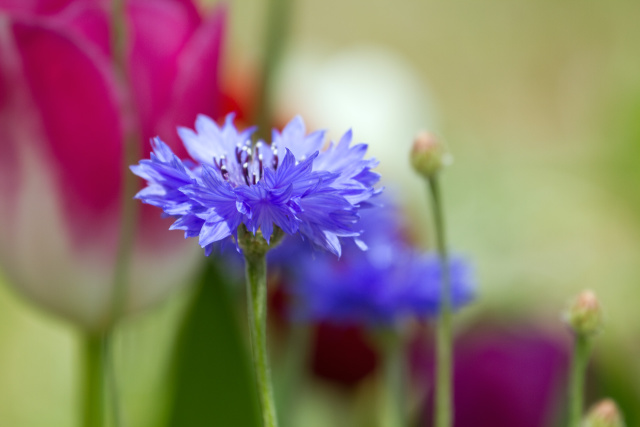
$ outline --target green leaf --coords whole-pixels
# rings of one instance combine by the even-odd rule
[[[231,293],[229,280],[221,273],[220,268],[213,263],[208,263],[201,276],[195,296],[177,340],[174,358],[174,388],[169,410],[168,427],[219,426],[259,427],[256,393],[248,357],[246,341],[242,334],[235,309],[236,305]]]

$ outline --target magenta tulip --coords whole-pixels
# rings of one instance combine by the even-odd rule
[[[121,217],[122,184],[125,174],[123,155],[125,135],[133,135],[140,145],[140,157],[148,157],[150,138],[160,134],[176,153],[183,154],[175,130],[177,126],[192,126],[198,112],[221,118],[225,108],[219,82],[219,63],[225,19],[220,9],[204,20],[190,0],[127,0],[124,21],[126,32],[126,79],[116,70],[111,47],[111,2],[98,0],[0,0],[0,267],[8,282],[30,299],[88,329],[97,331],[110,325],[115,263]],[[166,232],[172,220],[159,218],[156,209],[143,205],[139,214],[125,304],[127,313],[160,301],[184,283],[197,262],[192,245],[185,245],[181,234]]]

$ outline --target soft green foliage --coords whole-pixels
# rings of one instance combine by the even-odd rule
[[[196,426],[239,426],[254,427],[259,425],[255,393],[247,352],[246,335],[239,326],[236,310],[237,305],[229,293],[228,279],[218,270],[222,267],[208,263],[200,279],[197,290],[175,346],[175,388],[173,398],[170,404],[169,427]]]

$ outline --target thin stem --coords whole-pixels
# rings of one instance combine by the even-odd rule
[[[571,369],[571,375],[569,393],[569,427],[579,427],[583,413],[583,400],[585,377],[591,349],[590,343],[588,338],[580,335],[576,335],[574,344],[574,348]]]
[[[121,110],[121,116],[123,120],[123,153],[121,163],[121,212],[119,236],[114,272],[111,300],[111,307],[107,321],[107,329],[102,339],[103,379],[108,389],[112,424],[117,427],[123,425],[115,370],[113,361],[114,353],[112,344],[115,324],[125,311],[129,272],[133,248],[138,208],[133,198],[137,183],[135,176],[129,170],[129,165],[135,163],[139,156],[138,132],[131,125],[128,118],[133,117],[133,111],[132,90],[128,90],[128,97],[123,104]],[[124,0],[112,0],[111,21],[110,19],[113,64],[115,72],[125,87],[130,88],[127,70],[127,45],[126,5]]]
[[[137,215],[137,205],[133,199],[137,183],[136,178],[129,170],[129,165],[134,164],[139,156],[139,151],[137,133],[129,127],[125,127],[124,131],[122,164],[121,217],[119,237],[114,275],[114,282],[109,322],[112,323],[121,316],[124,310],[127,286],[127,280],[133,248]],[[127,87],[128,78],[126,66],[126,25],[125,4],[124,0],[113,0],[112,6],[111,27],[114,68],[119,77]],[[129,98],[122,108],[121,114],[123,118],[131,117],[133,108],[131,97],[133,92],[129,90]]]
[[[82,340],[83,363],[84,363],[83,369],[82,408],[82,427],[104,427],[105,423],[105,406],[103,364],[103,342],[101,336],[96,334],[86,334]]]
[[[434,427],[449,427],[453,426],[452,353],[453,344],[452,331],[452,310],[450,277],[443,211],[440,188],[437,174],[428,178],[436,233],[436,240],[441,266],[441,307],[438,319],[436,335],[436,363],[435,402]]]
[[[111,19],[111,33],[112,53],[114,64],[116,71],[122,74],[126,73],[126,8],[124,0],[112,0]]]
[[[406,404],[406,384],[405,355],[403,342],[400,337],[395,336],[383,343],[384,367],[385,403],[386,408],[384,420],[384,427],[407,427]]]
[[[263,54],[263,67],[257,102],[256,123],[258,126],[258,136],[262,138],[268,138],[269,134],[269,129],[273,122],[273,88],[275,75],[283,52],[290,22],[292,0],[269,0],[268,5]]]
[[[268,361],[266,337],[267,297],[266,262],[265,254],[250,254],[245,250],[246,278],[249,322],[252,352],[258,390],[261,406],[263,422],[263,427],[277,427],[276,405],[273,396],[270,368]]]

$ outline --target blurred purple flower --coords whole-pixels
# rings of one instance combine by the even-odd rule
[[[556,425],[558,412],[562,408],[556,404],[562,401],[568,357],[568,346],[558,338],[531,327],[521,328],[488,327],[484,325],[459,337],[455,352],[455,427],[540,427]],[[412,356],[415,378],[419,378],[422,385],[432,384],[433,353],[430,349],[418,348]],[[427,412],[421,425],[430,426],[432,416]]]
[[[328,321],[347,324],[362,324],[375,327],[391,326],[406,319],[415,318],[422,319],[436,316],[440,306],[440,263],[437,256],[413,251],[395,249],[393,253],[393,258],[384,260],[372,258],[365,254],[340,260],[311,260],[306,263],[307,274],[292,287],[296,297],[295,316],[317,321]],[[455,309],[463,306],[472,299],[472,286],[467,264],[459,258],[450,262],[452,291],[451,296]]]
[[[89,328],[102,328],[113,319],[108,318],[113,270],[120,219],[123,143],[124,137],[134,129],[143,152],[149,152],[149,137],[159,134],[167,135],[167,144],[182,153],[173,130],[179,125],[192,123],[198,111],[220,118],[226,102],[218,85],[219,63],[225,14],[220,9],[204,21],[191,0],[131,0],[126,2],[125,23],[127,28],[126,69],[129,84],[126,88],[116,75],[113,63],[110,29],[111,2],[102,0],[0,0],[0,202],[0,264],[9,281],[30,297],[52,310]],[[137,309],[161,299],[175,286],[183,282],[184,274],[195,264],[188,261],[188,247],[160,230],[166,229],[167,223],[145,206],[139,226],[131,275],[133,284],[126,301],[127,310]],[[121,107],[125,103],[134,107],[126,114]]]
[[[302,256],[297,262],[290,291],[294,297],[293,313],[295,318],[317,321],[378,327],[392,326],[408,319],[425,319],[437,315],[441,303],[440,290],[441,267],[439,259],[436,255],[422,252],[410,246],[401,238],[402,218],[395,209],[386,207],[363,211],[361,222],[363,239],[369,250],[364,252],[355,249],[352,244],[345,248],[344,256],[339,260],[319,255],[314,258]],[[454,308],[459,308],[472,300],[475,286],[468,264],[460,258],[450,260],[451,298]]]
[[[134,173],[148,181],[148,186],[135,196],[145,203],[160,207],[165,214],[177,218],[171,229],[183,229],[186,238],[198,236],[207,256],[211,253],[213,244],[237,236],[237,227],[242,224],[255,235],[258,229],[269,243],[276,226],[289,235],[299,234],[313,244],[340,256],[342,245],[341,240],[350,240],[359,244],[357,224],[359,208],[369,206],[369,199],[380,192],[373,187],[379,177],[370,170],[378,164],[374,159],[365,160],[366,145],[360,144],[351,147],[351,132],[347,132],[336,146],[332,144],[325,150],[319,151],[324,143],[324,132],[315,132],[307,135],[301,118],[297,117],[287,124],[281,133],[274,131],[271,146],[261,141],[252,146],[250,138],[254,128],[239,132],[233,124],[233,115],[228,116],[223,126],[219,126],[208,117],[202,115],[197,118],[194,131],[184,128],[177,130],[194,163],[190,161],[182,161],[158,137],[154,141],[154,151],[149,160],[143,160],[131,168]]]

